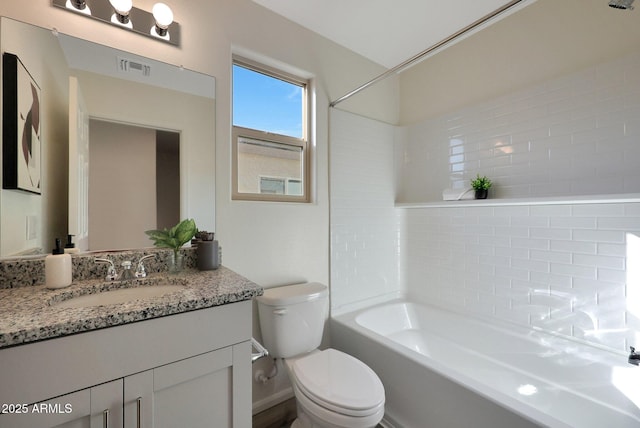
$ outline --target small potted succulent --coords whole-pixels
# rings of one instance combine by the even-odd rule
[[[183,259],[180,253],[181,247],[192,239],[197,232],[197,228],[194,219],[185,219],[170,229],[156,230],[147,230],[145,232],[154,243],[155,246],[161,248],[169,248],[173,250],[169,261],[169,268],[170,272],[180,272],[182,269]]]
[[[471,185],[475,192],[475,199],[486,199],[488,195],[488,190],[492,184],[491,180],[485,176],[481,177],[478,173],[476,178],[471,180]]]

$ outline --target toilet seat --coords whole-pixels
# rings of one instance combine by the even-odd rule
[[[384,407],[385,397],[384,388],[380,380],[372,369],[359,360],[349,355],[334,349],[328,349],[294,360],[291,365],[292,378],[298,390],[317,405],[326,409],[343,415],[357,417],[364,417],[379,413]]]

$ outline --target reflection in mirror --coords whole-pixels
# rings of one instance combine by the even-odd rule
[[[90,191],[88,197],[88,228],[91,232],[88,238],[88,247],[92,249],[127,248],[139,248],[149,246],[149,238],[144,234],[144,230],[169,228],[178,223],[180,219],[179,152],[179,141],[180,137],[179,133],[103,121],[90,119],[89,130],[90,141],[89,156],[91,166],[89,175]],[[124,221],[114,222],[116,218]]]
[[[144,230],[177,223],[180,218],[196,218],[199,228],[215,230],[215,81],[212,77],[64,35],[55,36],[48,30],[2,17],[0,23],[0,51],[16,54],[42,89],[42,195],[35,195],[13,190],[0,190],[0,257],[48,252],[55,238],[64,238],[68,233],[77,234],[76,240],[82,250],[96,250],[149,247],[148,239],[141,240]],[[113,194],[101,189],[92,167],[104,162],[93,153],[92,128],[116,124],[128,130],[119,138],[121,159],[107,161],[107,171],[98,174]],[[101,212],[88,203],[102,196],[120,208],[111,218],[106,230],[93,222],[92,213]],[[142,213],[142,200],[151,198],[152,194],[155,208],[142,216],[156,220],[156,225],[134,225],[134,216]],[[138,143],[142,141],[141,130],[157,136],[155,146],[144,153]],[[170,152],[166,152],[164,140],[171,135]],[[154,185],[141,190],[142,182],[154,181]],[[101,234],[111,235],[109,242],[98,239]],[[162,214],[166,205],[172,207],[171,214]],[[128,225],[135,229],[136,240],[132,239],[133,229],[126,233]],[[171,160],[171,169],[160,162]],[[152,175],[150,180],[142,171]],[[164,172],[157,175],[150,170]],[[111,156],[115,150],[107,150]]]

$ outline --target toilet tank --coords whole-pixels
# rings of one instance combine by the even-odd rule
[[[317,348],[321,343],[324,325],[328,312],[328,290],[325,285],[317,283],[300,284],[266,289],[263,295],[256,298],[258,303],[259,319],[264,345],[272,357],[279,358],[287,358],[307,353]]]

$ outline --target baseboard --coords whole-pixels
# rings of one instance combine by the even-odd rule
[[[291,387],[288,387],[271,395],[261,400],[254,402],[253,405],[252,414],[254,415],[263,411],[279,404],[295,396]]]
[[[391,421],[388,420],[386,416],[385,416],[379,424],[382,428],[396,428],[396,424],[395,426]]]

